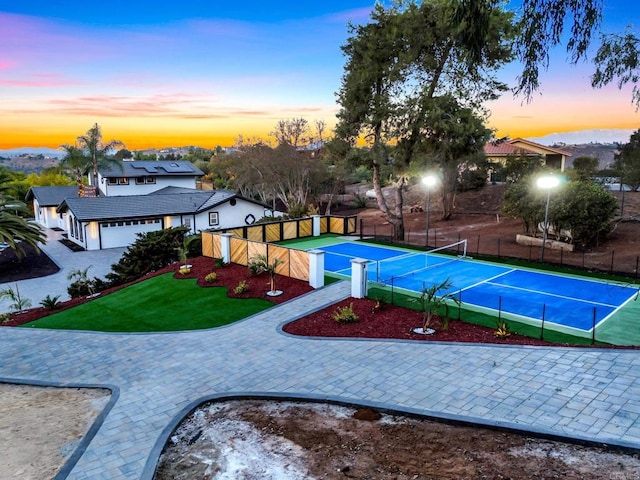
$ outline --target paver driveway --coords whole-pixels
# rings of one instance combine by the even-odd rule
[[[0,328],[0,380],[71,384],[109,385],[117,389],[113,407],[69,474],[71,479],[150,479],[165,438],[172,426],[187,410],[204,399],[241,395],[263,395],[328,399],[477,422],[626,446],[640,449],[640,358],[637,351],[567,348],[520,347],[375,340],[309,339],[284,335],[278,328],[282,323],[349,296],[349,285],[341,281],[232,325],[214,330],[159,334],[110,334]]]

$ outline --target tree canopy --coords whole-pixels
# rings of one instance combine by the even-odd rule
[[[618,153],[615,158],[615,162],[614,167],[620,176],[623,183],[630,186],[633,191],[637,191],[640,187],[640,129],[634,132],[630,137],[629,142],[621,146]]]
[[[509,87],[497,79],[497,70],[512,58],[512,48],[515,35],[514,15],[493,2],[482,3],[481,13],[486,23],[482,28],[472,28],[479,25],[469,14],[467,7],[473,8],[473,2],[453,2],[438,0],[429,3],[397,2],[387,9],[378,3],[372,13],[370,23],[350,27],[350,37],[342,48],[347,60],[338,99],[341,109],[338,115],[337,136],[354,144],[358,138],[364,138],[370,146],[370,166],[379,207],[394,226],[396,238],[403,238],[402,191],[408,182],[407,169],[411,163],[422,162],[424,170],[430,163],[442,166],[444,182],[443,203],[446,219],[451,215],[455,190],[450,179],[458,162],[481,151],[490,133],[482,125],[484,117],[483,102],[496,98]],[[395,200],[393,210],[382,195],[380,169],[391,161],[395,170]],[[396,147],[392,159],[387,145],[394,143]]]
[[[5,243],[21,258],[24,254],[24,250],[23,245],[29,245],[39,252],[39,243],[46,243],[46,235],[40,225],[25,219],[23,215],[28,215],[29,212],[25,204],[6,195],[0,193],[0,242]]]

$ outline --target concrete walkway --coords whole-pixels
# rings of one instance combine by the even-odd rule
[[[10,328],[0,328],[0,380],[61,385],[105,385],[114,389],[113,404],[92,439],[78,452],[79,460],[63,472],[71,479],[151,479],[161,450],[172,428],[190,409],[206,399],[250,395],[326,399],[481,423],[640,449],[640,356],[637,351],[569,348],[520,347],[375,340],[316,339],[287,336],[278,329],[284,323],[349,296],[350,286],[341,281],[222,329],[179,333],[126,335]]]
[[[18,289],[22,298],[30,299],[33,308],[39,306],[40,302],[48,295],[52,297],[59,296],[61,301],[70,299],[67,289],[71,282],[67,277],[72,270],[83,269],[90,267],[87,273],[90,278],[97,277],[102,278],[111,271],[111,265],[118,262],[126,248],[115,248],[103,250],[74,252],[58,241],[61,237],[61,233],[46,228],[47,238],[47,243],[40,248],[62,269],[55,274],[44,277],[5,283],[0,283],[0,290],[8,288]],[[0,299],[0,313],[10,312],[9,306],[11,302],[7,299]]]

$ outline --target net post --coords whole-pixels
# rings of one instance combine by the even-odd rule
[[[542,314],[541,325],[541,334],[540,339],[543,340],[544,340],[544,327],[546,312],[546,304],[543,304]]]

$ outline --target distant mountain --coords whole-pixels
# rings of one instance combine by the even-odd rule
[[[64,157],[64,152],[60,150],[43,147],[21,147],[12,149],[4,150],[0,150],[0,157],[4,157],[6,158],[13,157],[17,157],[23,155],[37,155],[41,154],[47,157],[60,158]]]
[[[584,130],[556,133],[554,133],[539,137],[526,137],[530,140],[545,145],[549,146],[562,143],[575,145],[580,144],[596,143],[600,144],[623,143],[627,143],[633,131],[632,129],[592,129],[588,130]]]
[[[614,156],[617,150],[617,145],[609,144],[587,143],[586,144],[570,145],[558,144],[556,147],[573,155],[567,158],[566,165],[567,168],[572,167],[574,158],[585,156],[599,158],[599,168],[603,169],[611,167],[614,162]]]

